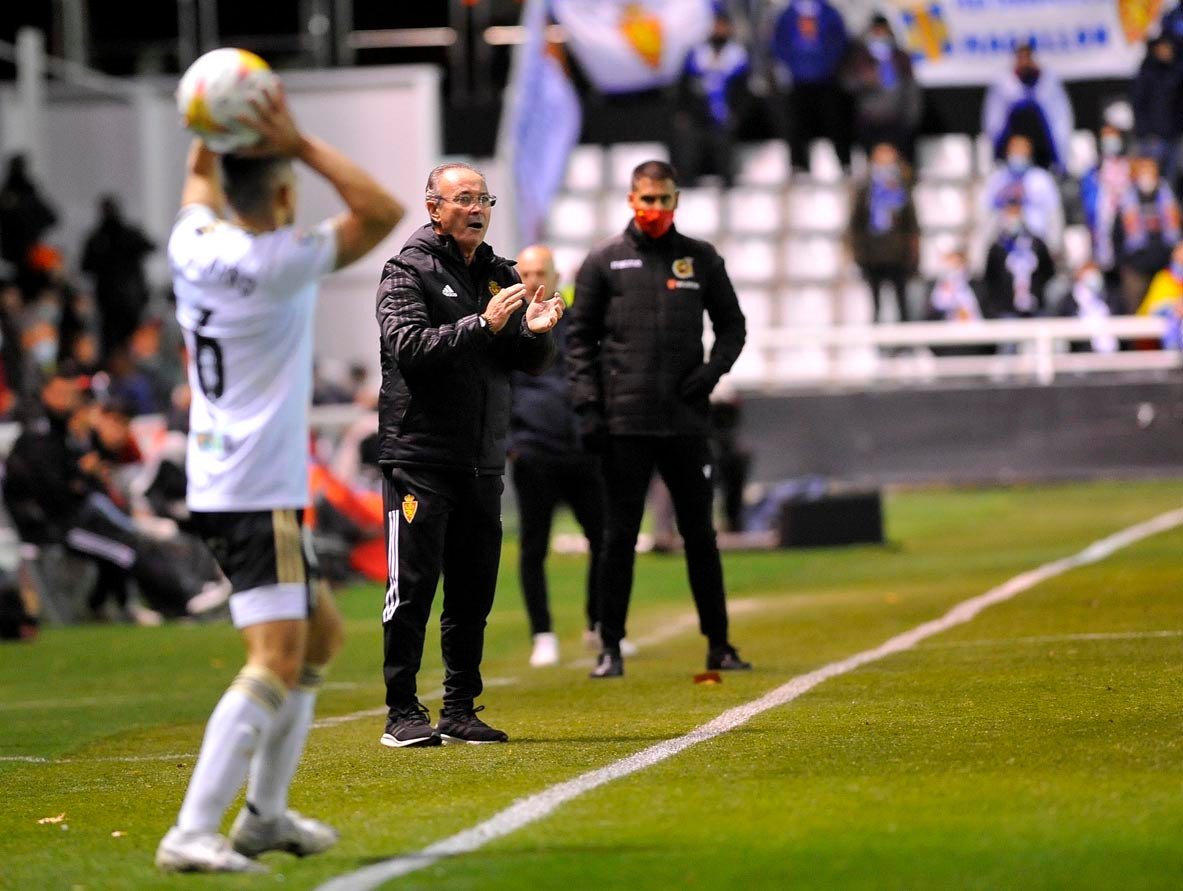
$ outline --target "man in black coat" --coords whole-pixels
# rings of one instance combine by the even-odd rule
[[[603,451],[609,510],[603,562],[601,617],[602,650],[592,678],[617,677],[624,673],[620,651],[633,579],[635,544],[653,471],[659,472],[670,491],[702,632],[708,639],[708,670],[749,669],[729,641],[723,574],[712,519],[713,491],[709,395],[738,357],[746,337],[744,317],[720,256],[710,244],[683,236],[672,225],[678,198],[676,171],[664,161],[647,161],[634,169],[629,204],[635,216],[623,233],[601,244],[586,258],[578,274],[568,338],[569,374],[585,447]],[[704,310],[711,320],[714,340],[709,359],[703,360]]]
[[[508,259],[497,256],[484,241],[495,202],[481,173],[466,165],[454,163],[437,166],[429,175],[425,198],[431,222],[413,233],[400,253],[386,263],[377,296],[377,318],[380,326],[382,383],[379,397],[380,463],[383,469],[389,581],[383,610],[384,666],[388,720],[381,742],[390,747],[439,745],[441,741],[479,743],[504,741],[509,737],[478,719],[474,702],[483,690],[480,672],[485,624],[492,605],[501,549],[501,499],[510,408],[510,375],[515,369],[539,374],[554,360],[552,329],[564,312],[561,297],[527,293]],[[441,571],[445,579],[440,641],[445,670],[443,708],[436,729],[416,696],[416,683],[431,606]]]
[[[589,563],[586,584],[586,639],[598,646],[599,597],[598,584],[605,518],[605,494],[600,458],[581,449],[576,415],[573,411],[565,359],[566,321],[554,329],[558,354],[554,365],[541,375],[533,376],[518,371],[513,374],[513,399],[510,426],[511,473],[518,506],[520,535],[519,576],[533,640],[530,664],[536,667],[558,664],[558,639],[553,630],[545,568],[554,512],[561,503],[569,505],[589,544]],[[517,270],[529,292],[541,285],[546,293],[554,292],[558,280],[552,252],[543,245],[531,245],[518,254]]]

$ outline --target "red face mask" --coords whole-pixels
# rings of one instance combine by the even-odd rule
[[[645,234],[651,238],[659,238],[668,232],[673,223],[674,215],[674,210],[644,209],[635,209],[635,218],[638,228]]]

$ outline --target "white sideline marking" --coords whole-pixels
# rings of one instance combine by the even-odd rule
[[[418,852],[389,859],[332,879],[318,887],[315,891],[371,891],[389,880],[423,869],[444,858],[469,853],[551,814],[560,806],[600,786],[657,764],[695,745],[726,733],[768,710],[789,703],[825,681],[913,647],[925,639],[970,621],[986,608],[1012,599],[1016,595],[1068,570],[1103,559],[1119,549],[1183,523],[1183,509],[1172,511],[1093,543],[1080,552],[1021,574],[984,593],[959,603],[943,615],[892,638],[877,647],[798,676],[752,702],[731,709],[684,735],[652,746],[633,755],[521,799],[481,823],[431,845]]]
[[[1145,639],[1170,638],[1183,636],[1183,630],[1161,630],[1153,631],[1105,632],[1016,637],[928,643],[923,649],[941,649],[990,646],[1004,646],[1012,644],[1036,644]]]

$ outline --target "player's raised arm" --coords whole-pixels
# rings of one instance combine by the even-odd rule
[[[181,207],[197,204],[209,207],[220,214],[225,206],[225,197],[222,187],[218,155],[209,149],[201,139],[194,137],[190,147],[186,167],[186,178],[182,189],[181,200]]]

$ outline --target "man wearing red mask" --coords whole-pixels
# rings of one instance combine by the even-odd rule
[[[679,197],[675,170],[663,161],[646,161],[633,170],[629,204],[635,216],[623,233],[601,244],[586,259],[578,273],[568,335],[568,369],[584,450],[603,454],[609,511],[602,559],[601,652],[591,678],[619,677],[624,673],[620,650],[632,586],[636,542],[652,475],[659,472],[671,493],[679,531],[684,541],[690,583],[703,634],[708,638],[708,670],[750,669],[730,643],[723,574],[712,520],[713,486],[709,394],[737,359],[746,338],[745,320],[722,259],[710,244],[681,235],[672,224]],[[704,311],[715,335],[709,358],[703,353]]]

